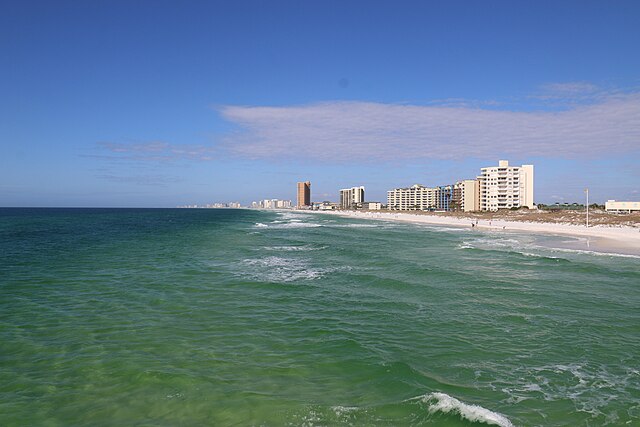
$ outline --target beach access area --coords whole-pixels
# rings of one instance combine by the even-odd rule
[[[483,231],[534,233],[563,236],[571,236],[576,239],[558,241],[558,247],[599,252],[640,256],[640,214],[620,215],[601,213],[592,214],[590,226],[586,226],[586,213],[564,212],[540,213],[536,212],[499,212],[437,213],[417,211],[357,211],[341,210],[339,211],[326,211],[322,213],[354,218],[447,226],[462,227]]]

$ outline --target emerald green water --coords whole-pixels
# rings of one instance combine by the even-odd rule
[[[0,426],[46,425],[290,426],[392,426],[413,425],[466,426],[482,423],[523,426],[640,425],[640,259],[550,248],[558,238],[345,219],[326,215],[232,210],[0,209]]]

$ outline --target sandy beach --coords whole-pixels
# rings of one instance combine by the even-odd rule
[[[315,211],[322,213],[361,219],[367,219],[447,226],[471,228],[479,230],[527,233],[539,233],[562,236],[570,236],[575,238],[567,241],[559,241],[556,247],[597,252],[640,256],[640,228],[628,226],[613,226],[595,225],[588,228],[584,225],[564,224],[560,223],[515,221],[502,219],[488,219],[484,218],[443,216],[436,214],[398,212],[354,211]]]

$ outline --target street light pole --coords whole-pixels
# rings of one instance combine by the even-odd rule
[[[586,197],[586,226],[588,229],[589,225],[589,189],[587,188],[585,189]]]

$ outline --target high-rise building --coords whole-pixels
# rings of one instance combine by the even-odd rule
[[[390,210],[431,210],[436,209],[438,196],[436,188],[425,187],[419,184],[416,184],[408,188],[397,188],[387,192],[387,208]]]
[[[444,186],[440,186],[436,187],[436,204],[435,209],[441,211],[449,211],[450,209],[451,200],[453,195],[453,191],[454,185],[446,185]]]
[[[340,209],[351,209],[357,207],[361,207],[364,202],[365,198],[365,189],[365,186],[355,187],[340,190]]]
[[[459,181],[454,184],[453,193],[451,201],[451,210],[467,212],[479,210],[478,185],[478,180],[473,180],[469,179],[465,180]]]
[[[500,160],[498,166],[488,167],[481,168],[481,174],[478,178],[479,188],[480,210],[485,211],[496,211],[500,209],[507,209],[523,207],[534,208],[534,174],[533,165],[509,166],[508,160]]]
[[[308,181],[304,182],[297,182],[297,209],[303,209],[307,208],[311,206],[311,193],[310,189],[311,183]]]

